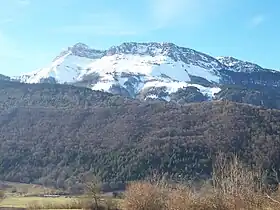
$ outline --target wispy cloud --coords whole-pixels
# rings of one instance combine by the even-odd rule
[[[259,26],[264,23],[266,18],[265,17],[263,14],[258,14],[260,15],[257,15],[251,18],[250,23],[249,22],[250,27],[255,28]]]
[[[234,0],[150,0],[144,5],[146,12],[144,16],[139,18],[129,17],[126,16],[120,12],[114,11],[101,11],[100,13],[86,14],[80,15],[84,17],[77,17],[78,21],[75,23],[62,26],[51,30],[51,32],[59,33],[91,35],[94,36],[125,36],[146,35],[157,30],[169,27],[170,26],[176,26],[180,25],[185,26],[185,24],[196,24],[215,14],[224,9],[224,5],[225,5]]]
[[[95,35],[102,36],[100,35],[108,36],[117,36],[134,35],[138,33],[136,31],[122,28],[114,27],[108,27],[105,25],[97,25],[86,24],[82,25],[72,25],[64,26],[53,31],[62,33],[79,34]]]
[[[102,12],[104,13],[85,14],[80,22],[75,24],[62,26],[53,30],[55,32],[62,33],[79,34],[83,34],[101,36],[127,36],[138,35],[144,32],[143,27],[130,22],[119,14],[112,12]]]
[[[182,24],[197,24],[213,15],[214,15],[224,8],[224,6],[228,6],[232,0],[150,0],[150,10],[151,16],[155,22],[158,28],[162,28],[167,27],[171,25]]]
[[[150,6],[152,18],[153,18],[159,28],[164,27],[172,23],[177,20],[180,20],[181,17],[182,19],[184,14],[190,14],[189,12],[193,11],[194,8],[197,7],[197,1],[185,0],[151,0],[151,4]]]
[[[19,5],[26,6],[32,3],[31,2],[30,0],[18,0],[17,2]]]

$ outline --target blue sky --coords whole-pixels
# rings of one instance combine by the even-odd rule
[[[280,69],[280,41],[279,37],[280,31],[280,1],[276,0],[147,0],[13,0],[0,0],[0,73],[8,75],[16,75],[46,66],[61,50],[78,42],[83,42],[94,48],[106,48],[112,45],[117,45],[123,42],[131,41],[144,42],[149,41],[170,42],[204,52],[214,56],[227,55],[254,62],[268,68]]]

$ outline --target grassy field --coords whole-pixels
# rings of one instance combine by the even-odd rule
[[[17,195],[23,195],[21,194],[28,195],[35,195],[42,194],[55,193],[59,191],[53,188],[48,188],[40,185],[30,184],[21,183],[5,182],[0,182],[0,183],[2,187],[0,188],[6,192],[6,194]]]
[[[72,198],[68,198],[63,196],[59,197],[39,197],[36,195],[49,194],[53,194],[58,192],[56,189],[52,188],[47,188],[43,186],[32,184],[17,183],[7,182],[1,182],[2,189],[5,191],[5,199],[0,203],[0,207],[26,208],[35,204],[38,205],[47,205],[49,206],[54,205],[61,206],[65,206],[70,203],[74,202],[78,199]]]
[[[18,197],[13,196],[9,196],[11,197],[8,197],[1,202],[0,207],[12,207],[23,208],[28,207],[28,205],[36,203],[37,204],[42,204],[40,205],[47,204],[60,204],[62,205],[73,201],[73,199],[71,198],[60,197],[56,198],[52,198],[36,197],[24,197],[16,196]]]

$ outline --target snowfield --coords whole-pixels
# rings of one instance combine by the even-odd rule
[[[17,77],[21,82],[28,83],[39,83],[44,79],[52,78],[58,83],[71,83],[82,82],[87,78],[91,78],[91,83],[87,86],[92,89],[110,92],[113,86],[121,87],[127,90],[132,96],[152,87],[166,87],[168,94],[178,91],[178,89],[189,86],[195,86],[205,95],[212,97],[220,90],[218,87],[211,88],[192,83],[191,76],[202,78],[212,83],[219,83],[220,77],[216,70],[223,67],[219,61],[211,57],[187,48],[181,48],[173,44],[167,43],[125,43],[119,46],[112,47],[107,51],[103,51],[91,49],[86,45],[78,43],[62,53],[52,62],[46,67]],[[148,97],[158,97],[156,95]],[[167,101],[170,98],[165,97]]]

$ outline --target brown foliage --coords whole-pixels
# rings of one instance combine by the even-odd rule
[[[150,183],[139,182],[130,184],[126,192],[125,193],[125,199],[123,203],[123,208],[126,210],[131,210],[129,209],[138,210],[162,210],[166,209],[166,205],[165,202],[167,197],[165,195],[163,190],[159,187]]]
[[[212,176],[215,181],[214,186],[204,186],[199,190],[197,191],[192,188],[186,187],[183,185],[178,185],[175,187],[172,185],[152,184],[148,182],[133,183],[130,187],[125,195],[124,204],[125,209],[140,209],[144,210],[148,209],[181,210],[268,210],[266,209],[275,210],[280,208],[279,197],[280,197],[278,193],[274,193],[272,197],[269,196],[260,189],[262,188],[256,190],[254,186],[256,185],[255,181],[250,173],[260,177],[260,174],[256,174],[247,168],[243,166],[239,159],[233,158],[226,165],[221,165],[223,159],[218,160],[214,167],[214,171],[220,171]],[[224,156],[220,156],[219,158],[226,157]]]
[[[0,179],[19,182],[31,182],[55,186],[61,188],[72,189],[77,192],[84,187],[78,183],[82,175],[91,174],[98,174],[105,182],[121,182],[142,179],[150,175],[155,171],[172,179],[185,178],[208,179],[212,172],[212,156],[218,151],[238,154],[246,165],[261,165],[265,169],[275,168],[277,171],[280,167],[280,112],[275,110],[267,110],[247,105],[224,102],[210,102],[191,104],[184,106],[172,103],[158,102],[141,102],[86,89],[63,85],[52,85],[46,84],[36,85],[14,84],[10,83],[0,88]]]

